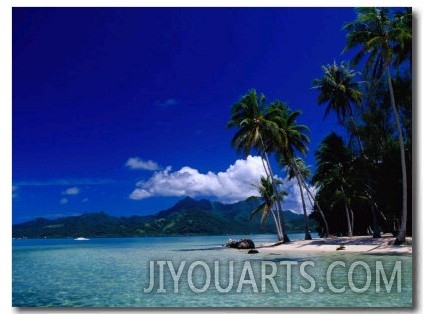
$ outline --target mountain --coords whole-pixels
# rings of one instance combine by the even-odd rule
[[[30,238],[56,238],[85,236],[86,237],[131,237],[173,235],[203,235],[228,234],[276,233],[272,218],[268,219],[265,226],[260,226],[260,217],[255,217],[252,221],[248,221],[249,215],[258,204],[256,200],[248,200],[232,204],[225,204],[203,200],[195,200],[187,196],[169,209],[161,211],[154,215],[122,217],[114,217],[103,212],[83,214],[79,216],[66,217],[53,220],[40,218],[28,222],[12,225],[12,237],[17,238],[25,237]],[[290,211],[284,211],[286,222],[287,232],[304,232],[304,216]],[[316,226],[315,221],[310,221],[310,229],[315,230]]]

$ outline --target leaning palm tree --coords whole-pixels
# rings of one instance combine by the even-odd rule
[[[286,105],[279,101],[275,101],[269,108],[269,112],[273,115],[272,118],[277,124],[279,128],[276,137],[270,138],[267,144],[271,149],[276,151],[279,160],[296,174],[296,176],[300,190],[303,204],[303,209],[306,222],[306,231],[305,238],[306,240],[311,239],[311,235],[308,229],[308,218],[302,191],[303,186],[301,173],[298,171],[298,167],[295,161],[296,155],[298,153],[305,155],[308,150],[307,144],[310,142],[309,138],[305,133],[309,131],[308,127],[304,125],[298,125],[296,119],[301,113],[298,111],[293,111]]]
[[[257,95],[256,90],[250,90],[247,94],[242,97],[240,101],[233,106],[230,120],[226,127],[235,127],[239,129],[232,139],[232,145],[238,152],[242,152],[246,158],[251,150],[255,149],[262,154],[267,164],[266,171],[267,177],[274,178],[268,154],[269,151],[266,144],[266,139],[275,138],[277,133],[278,128],[276,123],[271,119],[276,115],[274,111],[266,111],[265,107],[266,98],[262,95]],[[284,217],[280,202],[276,202],[276,207],[278,223],[278,233],[279,241],[286,242],[291,242],[286,233]],[[273,179],[272,182],[273,188],[276,194],[280,194]]]
[[[405,147],[401,123],[395,101],[393,86],[390,71],[390,67],[395,57],[393,49],[399,42],[399,27],[388,17],[389,11],[387,8],[383,8],[363,7],[364,8],[357,8],[357,20],[348,23],[343,27],[347,34],[347,44],[343,51],[344,52],[354,48],[360,48],[352,60],[353,64],[357,64],[366,56],[366,70],[371,73],[374,80],[378,80],[382,78],[385,73],[388,84],[391,104],[396,122],[399,140],[402,178],[402,213],[400,229],[395,241],[396,245],[405,241],[407,218],[407,199],[408,201]]]
[[[300,176],[300,180],[308,196],[308,200],[309,200],[313,209],[313,211],[317,211],[319,214],[322,220],[324,225],[324,229],[323,236],[326,238],[330,237],[329,236],[329,225],[323,212],[321,207],[312,192],[311,189],[306,182],[306,180],[309,180],[311,176],[310,171],[306,165],[305,164],[304,160],[300,158],[297,158],[296,161],[296,171]]]
[[[305,219],[305,240],[311,240],[312,238],[309,230],[308,217],[307,213],[305,200],[302,179],[303,181],[303,177],[308,180],[310,173],[304,162],[302,158],[296,158],[296,159],[288,161],[290,164],[286,166],[286,161],[283,160],[283,165],[288,167],[288,182],[295,178],[297,179],[298,186],[299,188],[302,205]]]
[[[343,200],[347,225],[348,236],[353,236],[353,229],[352,229],[354,217],[348,202],[347,192],[349,187],[348,181],[350,170],[350,166],[352,162],[351,157],[351,153],[344,144],[342,138],[333,132],[321,142],[321,143],[318,149],[315,153],[315,157],[317,162],[317,168],[312,180],[316,187],[322,190],[327,190],[333,199],[332,204],[337,198]]]
[[[254,199],[260,200],[263,202],[254,210],[253,210],[248,220],[253,220],[253,217],[261,213],[261,223],[263,226],[271,213],[275,223],[277,229],[278,227],[278,222],[274,214],[273,207],[274,204],[282,201],[283,197],[287,195],[287,191],[283,190],[278,194],[275,193],[272,181],[271,181],[270,177],[261,176],[260,184],[254,185],[257,189],[260,196],[256,196],[250,197]],[[279,180],[275,179],[276,186],[283,183]]]
[[[357,138],[364,168],[365,175],[368,180],[368,188],[365,193],[369,194],[369,190],[372,184],[367,170],[366,161],[367,158],[363,147],[358,128],[353,115],[352,105],[360,107],[362,102],[363,94],[360,88],[361,82],[354,80],[358,73],[350,68],[348,62],[343,61],[339,65],[334,62],[332,65],[321,66],[325,76],[314,80],[312,89],[318,90],[318,105],[327,104],[324,118],[329,114],[331,110],[335,112],[340,123],[344,123],[348,116]],[[371,208],[374,233],[372,237],[377,238],[381,237],[377,219],[377,211],[372,201]]]
[[[304,162],[302,158],[297,158],[296,161],[297,167],[290,169],[288,168],[291,174],[295,171],[291,169],[296,169],[296,173],[299,174],[301,180],[300,181],[306,192],[308,196],[308,200],[309,200],[314,211],[318,212],[323,222],[325,228],[323,234],[324,238],[328,238],[330,233],[329,230],[329,225],[324,214],[322,209],[319,203],[306,182],[310,177],[310,172]],[[285,159],[281,159],[279,163],[283,164],[285,163]]]

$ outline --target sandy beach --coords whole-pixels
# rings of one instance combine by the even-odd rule
[[[380,254],[412,254],[412,237],[407,237],[405,244],[399,245],[393,245],[395,238],[390,234],[381,236],[383,237],[375,239],[370,236],[339,237],[327,238],[316,238],[312,240],[299,240],[284,244],[275,245],[274,243],[264,243],[257,245],[257,249],[260,253],[267,252],[281,253],[292,252],[346,252],[357,253]]]

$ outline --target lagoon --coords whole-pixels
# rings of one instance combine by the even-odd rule
[[[12,305],[17,307],[227,307],[287,308],[292,307],[412,307],[412,255],[370,255],[341,251],[324,253],[314,252],[294,252],[290,253],[264,252],[250,255],[243,251],[223,247],[227,239],[249,237],[257,244],[276,241],[275,235],[226,235],[220,236],[121,238],[95,238],[88,241],[76,241],[72,239],[14,239],[12,259]],[[303,239],[304,234],[289,234],[292,240]]]

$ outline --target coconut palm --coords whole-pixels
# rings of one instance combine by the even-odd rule
[[[309,133],[309,128],[304,125],[298,125],[296,119],[301,115],[301,111],[292,111],[287,104],[280,101],[276,101],[269,106],[268,111],[271,121],[275,122],[278,127],[276,134],[276,137],[268,138],[267,147],[274,147],[274,151],[287,151],[289,156],[295,157],[296,153],[300,153],[304,155],[307,153],[308,149],[307,145],[310,141],[309,137],[305,133]]]
[[[399,36],[400,34],[399,23],[394,23],[389,17],[389,10],[385,8],[362,7],[364,8],[357,8],[357,20],[348,23],[343,27],[347,34],[347,44],[343,51],[344,52],[354,48],[360,48],[352,60],[353,64],[357,64],[366,56],[366,68],[374,80],[380,80],[385,73],[387,79],[389,90],[391,104],[397,127],[400,150],[401,167],[402,175],[402,210],[401,225],[395,243],[398,244],[405,241],[407,218],[407,177],[406,168],[405,147],[401,125],[399,116],[395,101],[393,86],[390,71],[390,66],[396,58],[394,52],[394,48],[401,43]]]
[[[412,67],[412,8],[404,8],[402,12],[396,12],[394,15],[393,24],[395,43],[393,50],[395,56],[395,60],[394,65],[397,66],[401,65],[404,61],[408,60]]]
[[[368,188],[365,192],[369,195],[368,189],[371,188],[372,183],[367,173],[366,158],[367,160],[360,136],[359,131],[353,115],[352,105],[360,107],[362,102],[363,94],[360,87],[361,82],[354,80],[358,73],[350,68],[348,62],[344,61],[339,64],[334,63],[331,65],[321,66],[325,76],[314,80],[312,89],[318,90],[318,105],[327,104],[324,117],[328,115],[331,110],[335,112],[339,122],[343,123],[348,117],[356,135],[363,163],[364,173],[368,180]],[[374,238],[380,238],[380,233],[377,221],[377,211],[372,200],[370,208],[372,213],[373,220]]]
[[[298,170],[298,166],[295,162],[296,155],[297,153],[305,155],[308,150],[307,144],[310,142],[309,138],[305,133],[309,131],[308,127],[304,125],[298,125],[296,119],[301,113],[298,111],[293,111],[286,105],[279,101],[275,101],[269,108],[269,112],[273,115],[272,120],[276,122],[279,129],[276,137],[269,138],[267,145],[271,150],[275,150],[280,161],[291,171],[296,174],[296,176],[300,190],[306,223],[306,230],[305,239],[312,239],[308,227],[308,218],[303,193],[303,180],[301,174]],[[326,220],[325,223],[327,225]]]
[[[277,137],[278,128],[276,123],[271,119],[276,116],[276,112],[270,110],[266,111],[266,98],[262,95],[257,95],[256,90],[250,90],[247,94],[242,97],[240,101],[233,106],[230,120],[226,127],[237,127],[238,129],[232,140],[232,145],[238,152],[242,152],[246,158],[252,149],[261,152],[267,164],[266,171],[267,177],[274,178],[268,154],[269,151],[266,144],[266,139]],[[276,202],[276,209],[278,224],[278,233],[279,241],[285,242],[289,242],[290,240],[286,233],[283,213],[280,202]],[[272,182],[273,188],[276,194],[280,194],[273,179]]]
[[[302,180],[303,178],[308,179],[310,175],[310,173],[304,162],[302,158],[297,158],[290,161],[290,165],[287,166],[288,170],[288,181],[290,181],[296,177],[300,193],[301,200],[305,219],[305,240],[311,240],[312,238],[309,230],[308,221],[308,217],[307,213],[305,200]]]
[[[321,218],[324,225],[324,229],[323,236],[327,238],[328,237],[330,233],[329,229],[329,225],[324,214],[322,209],[320,205],[317,201],[311,190],[305,180],[309,180],[311,175],[309,170],[302,159],[301,158],[301,163],[298,163],[298,158],[297,161],[297,170],[300,174],[301,180],[301,182],[306,191],[309,198],[308,198],[314,211],[318,212]]]
[[[309,200],[314,211],[318,212],[322,220],[324,225],[324,229],[323,236],[327,238],[329,235],[329,225],[324,214],[322,209],[319,203],[316,199],[306,181],[309,180],[311,174],[308,168],[300,157],[295,160],[297,165],[296,169],[296,173],[299,173],[301,179],[300,181],[306,192]],[[289,173],[293,175],[295,168],[288,168]],[[285,161],[282,158],[281,162],[283,165]]]
[[[282,201],[283,197],[287,195],[287,192],[283,190],[278,194],[275,193],[272,181],[271,181],[270,177],[261,176],[260,184],[254,185],[257,189],[260,195],[261,196],[255,197],[250,197],[264,201],[254,210],[253,210],[249,218],[250,221],[253,217],[261,213],[262,214],[261,219],[261,224],[264,225],[271,212],[274,219],[277,229],[278,225],[278,222],[275,216],[272,208],[275,203]],[[275,180],[276,186],[283,183],[279,180]]]
[[[334,195],[336,199],[341,199],[344,203],[345,214],[347,225],[348,236],[352,236],[353,215],[348,202],[347,191],[349,187],[348,180],[351,162],[351,153],[344,144],[342,138],[337,135],[336,133],[332,132],[321,143],[318,149],[315,153],[315,157],[317,162],[317,168],[312,180],[313,182],[319,189],[328,191],[330,195]]]
[[[338,65],[335,61],[332,65],[321,66],[325,76],[313,80],[313,85],[312,89],[318,90],[319,92],[317,101],[319,105],[327,103],[324,118],[329,114],[331,110],[335,112],[340,123],[342,123],[349,117],[352,125],[357,135],[358,143],[363,155],[363,148],[356,123],[353,116],[352,103],[356,106],[360,106],[362,101],[363,95],[360,87],[361,81],[355,81],[355,77],[359,74],[350,68],[348,62],[344,61]]]

